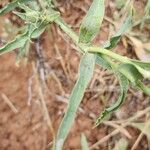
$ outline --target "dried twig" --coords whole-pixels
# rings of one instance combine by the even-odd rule
[[[128,131],[123,127],[116,124],[110,121],[105,121],[104,124],[111,126],[114,128],[119,129],[121,133],[125,135],[127,138],[131,139],[132,137]]]
[[[136,150],[136,149],[140,142],[143,136],[144,136],[144,132],[149,128],[150,124],[150,120],[148,120],[145,124],[145,125],[142,131],[135,142],[131,149],[132,150]]]
[[[65,66],[65,63],[62,56],[61,55],[60,51],[57,45],[55,44],[54,46],[56,53],[59,58],[60,63],[65,74],[68,79],[69,79],[69,76],[67,70]]]
[[[38,37],[38,41],[36,43],[36,50],[38,58],[37,61],[37,66],[38,70],[37,71],[39,75],[38,84],[38,91],[40,98],[42,106],[43,112],[44,117],[47,123],[48,127],[50,130],[52,134],[53,140],[54,143],[55,139],[55,134],[52,124],[49,114],[45,101],[44,92],[45,94],[45,87],[47,87],[46,84],[45,80],[46,81],[45,75],[46,77],[45,73],[46,74],[44,63],[43,52],[42,54],[43,50],[42,47],[40,45],[40,40]]]
[[[123,128],[129,125],[130,123],[131,122],[144,115],[148,112],[150,111],[150,107],[149,107],[145,109],[141,111],[140,111],[135,115],[132,117],[128,119],[124,122],[122,122],[122,126],[120,127],[124,127]],[[90,150],[91,150],[97,147],[101,144],[107,141],[107,140],[120,132],[120,129],[115,129],[115,130],[111,132],[111,133],[107,135],[103,138],[101,139],[90,147]]]
[[[1,96],[4,101],[11,109],[16,115],[18,112],[17,108],[16,108],[7,96],[3,93],[2,92]]]

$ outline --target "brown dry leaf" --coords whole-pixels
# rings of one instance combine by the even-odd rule
[[[134,47],[135,52],[138,58],[143,61],[150,62],[150,50],[148,49],[150,49],[149,45],[150,47],[150,43],[144,43],[146,44],[143,43],[138,39],[134,37],[132,37],[130,36],[129,38],[132,43]]]

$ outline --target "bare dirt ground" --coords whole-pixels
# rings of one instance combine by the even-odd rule
[[[75,50],[75,46],[63,32],[55,26],[53,25],[37,40],[35,40],[35,44],[32,45],[28,59],[22,60],[19,66],[16,63],[16,51],[0,56],[0,130],[0,150],[47,150],[52,148],[52,140],[62,118],[68,102],[68,98],[70,94],[77,77],[77,73],[80,56]],[[64,150],[80,150],[81,146],[80,137],[82,132],[86,135],[90,149],[97,150],[117,150],[117,143],[122,138],[126,139],[128,146],[127,150],[133,148],[134,144],[136,150],[146,150],[150,149],[150,138],[144,134],[136,146],[137,139],[142,131],[130,126],[119,130],[119,132],[111,133],[118,129],[117,123],[111,121],[107,121],[98,127],[93,129],[94,121],[99,114],[105,107],[114,103],[118,95],[118,83],[116,79],[112,74],[101,68],[97,67],[93,78],[78,111],[76,119],[65,144]],[[120,121],[125,120],[140,113],[140,110],[144,110],[144,115],[137,118],[135,116],[135,120],[145,123],[149,118],[150,111],[146,111],[150,106],[150,98],[141,92],[131,89],[129,91],[125,102],[121,108],[111,116],[110,120],[115,120]],[[91,3],[89,0],[82,1],[78,0],[60,0],[56,3],[66,22],[70,24],[75,31],[78,31],[81,19],[82,19]],[[0,18],[1,46],[8,40],[12,39],[12,38],[15,33],[14,29],[21,23],[15,21],[16,17],[12,17],[12,14],[8,14],[4,18]],[[132,45],[129,44],[127,38],[123,38],[120,43],[114,51],[123,55],[126,55],[132,58],[137,58],[133,49]],[[111,28],[111,21],[106,18],[103,23],[101,31],[99,35],[95,40],[95,43],[100,45],[102,43],[109,37]],[[106,1],[106,16],[112,18],[115,12],[117,16],[118,11],[113,1],[110,2]],[[42,101],[43,99],[46,103],[50,119],[50,120],[47,119],[45,110]],[[144,8],[145,1],[136,1],[136,7]],[[147,26],[140,33],[145,34],[145,36],[149,35],[149,30]],[[3,20],[11,20],[13,26],[5,21],[9,24],[7,28]],[[42,77],[41,71],[43,72],[45,81],[40,82]],[[9,28],[10,26],[12,30],[5,30]],[[120,19],[117,25],[121,24]]]

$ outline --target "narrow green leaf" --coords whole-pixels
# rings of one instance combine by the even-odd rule
[[[147,70],[138,65],[134,63],[129,63],[131,64],[141,73],[144,78],[150,79],[150,70]]]
[[[35,28],[33,27],[35,26],[29,25],[28,24],[28,29],[27,27],[25,33],[22,34],[17,36],[14,40],[8,43],[2,47],[0,49],[0,55],[4,54],[5,53],[9,52],[17,48],[19,48],[24,47],[24,46],[29,39],[30,41],[30,37]]]
[[[145,85],[139,80],[136,82],[137,87],[141,90],[146,94],[150,96],[150,87],[148,87]]]
[[[143,91],[145,94],[150,95],[150,88],[143,84],[141,81],[143,78],[142,74],[132,65],[130,64],[121,64],[120,66],[119,64],[118,71],[120,72],[125,76],[126,76],[127,79],[135,86],[139,89]]]
[[[32,0],[16,0],[14,1],[10,3],[9,3],[1,9],[0,10],[0,15],[3,15],[11,11],[17,7],[18,7],[19,3],[26,3]]]
[[[81,24],[80,31],[79,42],[84,43],[88,43],[92,41],[98,33],[102,22],[103,20],[105,8],[104,4],[104,0],[93,0],[93,2],[87,13],[87,14],[83,20]]]
[[[14,14],[21,18],[23,20],[27,23],[31,23],[36,25],[38,22],[42,23],[44,22],[49,23],[54,21],[60,17],[60,13],[59,12],[49,8],[48,10],[40,11],[39,11],[32,9],[29,7],[23,4],[22,4],[18,6],[20,7],[19,8],[23,9],[26,12],[22,13],[18,12],[14,12]]]
[[[31,37],[34,39],[40,36],[45,30],[48,24],[49,23],[43,22],[39,24],[37,28],[33,31]]]
[[[9,52],[17,48],[23,47],[25,43],[28,38],[28,31],[27,31],[23,34],[18,36],[12,41],[8,43],[2,47],[0,49],[0,55],[4,54],[5,53]]]
[[[8,43],[2,47],[0,49],[0,55],[1,55],[8,52],[12,51],[18,48],[24,47],[25,44],[27,40],[30,40],[30,38],[36,38],[42,34],[43,33],[45,29],[47,24],[43,23],[42,24],[38,24],[40,25],[36,27],[31,25],[31,28],[26,28],[26,30],[23,34],[19,35],[12,41]]]
[[[81,134],[81,144],[82,150],[88,150],[89,148],[88,149],[88,144],[86,136],[83,134]]]
[[[27,22],[25,23],[30,23],[35,24],[39,21],[42,20],[40,16],[41,16],[42,12],[32,9],[26,5],[22,4],[19,4],[18,7],[25,11],[24,13],[16,12],[13,13],[15,14],[23,20]]]
[[[150,70],[150,62],[144,62],[137,60],[130,59],[130,61],[137,65],[138,65],[143,68],[147,70]]]
[[[111,49],[115,47],[118,43],[119,42],[122,35],[130,28],[131,28],[132,24],[132,15],[128,15],[130,16],[128,17],[127,18],[123,24],[120,28],[118,32],[116,32],[116,34],[111,37],[104,45],[103,47],[107,49]]]
[[[96,56],[95,55],[96,59],[96,64],[98,64],[98,65],[103,67],[104,68],[108,70],[112,70],[111,65],[110,65],[108,61],[107,63],[107,60],[102,57],[104,56],[97,54],[95,54]]]
[[[111,51],[109,51],[103,48],[97,47],[89,47],[89,48],[88,52],[95,53],[97,53],[105,55],[110,57],[113,58],[113,59],[123,63],[127,63],[132,65],[141,73],[144,78],[146,78],[150,79],[150,70],[147,69],[146,71],[145,67],[148,67],[145,65],[149,65],[149,63],[145,64],[143,68],[140,66],[143,64],[138,65],[136,62],[135,64],[133,59],[133,62],[130,58],[129,60],[128,58],[117,54]]]
[[[13,14],[14,14],[23,20],[26,20],[26,14],[25,13],[15,12],[17,11],[13,12]]]
[[[110,107],[105,109],[101,114],[99,118],[96,120],[95,127],[97,126],[107,118],[108,116],[109,115],[120,107],[124,101],[126,93],[127,93],[128,88],[129,84],[127,78],[122,74],[118,72],[116,74],[118,77],[120,85],[120,94],[118,99],[115,104],[114,104]]]
[[[118,99],[114,105],[109,108],[107,108],[101,113],[100,117],[96,120],[95,127],[97,126],[106,119],[108,118],[108,117],[111,113],[119,108],[123,102],[125,98],[125,96],[127,92],[129,84],[128,80],[123,74],[118,71],[120,70],[117,70],[118,66],[119,65],[114,64],[114,63],[110,58],[105,55],[101,54],[102,55],[97,55],[97,59],[100,59],[96,62],[100,65],[102,65],[102,66],[110,71],[113,71],[115,73],[119,80],[120,86],[120,94]]]
[[[95,63],[95,55],[93,54],[86,53],[82,58],[80,64],[79,70],[78,79],[74,87],[70,97],[69,104],[67,108],[67,110],[64,117],[58,130],[58,132],[55,145],[54,148],[54,150],[58,150],[62,149],[63,144],[68,134],[72,124],[74,121],[76,114],[76,112],[82,99],[84,95],[84,93],[93,75]]]
[[[122,73],[122,75],[123,73],[125,77],[126,76],[130,81],[131,82],[135,84],[136,84],[137,81],[143,79],[143,76],[141,74],[133,65],[129,64],[120,64],[118,67],[118,71]]]

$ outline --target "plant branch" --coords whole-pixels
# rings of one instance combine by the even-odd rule
[[[79,39],[78,35],[70,28],[68,24],[66,24],[62,18],[59,18],[55,20],[55,22],[58,26],[59,25],[60,28],[73,40],[73,42],[81,49],[77,51],[80,51],[78,52],[84,53],[88,50],[86,50],[87,48],[88,47],[82,44],[78,43],[78,39]]]
[[[128,63],[133,64],[132,60],[134,61],[134,60],[127,57],[126,56],[122,56],[111,51],[107,50],[107,49],[96,46],[91,46],[83,44],[78,42],[79,36],[70,28],[68,24],[66,24],[62,18],[58,18],[60,19],[56,19],[55,22],[73,41],[80,49],[82,51],[78,51],[84,53],[88,51],[88,52],[95,53],[100,53],[110,57],[114,59],[123,63]]]

